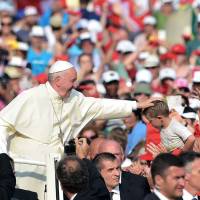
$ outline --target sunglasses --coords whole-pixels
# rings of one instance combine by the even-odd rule
[[[149,94],[143,93],[135,93],[134,96],[141,96],[139,95],[151,96]]]
[[[189,88],[179,88],[180,91],[185,92],[190,92]]]
[[[1,26],[11,26],[12,25],[11,21],[10,23],[5,23],[1,22]]]

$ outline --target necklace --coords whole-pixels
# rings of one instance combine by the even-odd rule
[[[49,92],[48,88],[46,86],[46,90],[47,89],[51,104],[52,105],[53,111],[55,115],[57,123],[58,123],[59,131],[58,137],[60,138],[62,145],[64,141],[63,140],[64,134],[63,134],[61,126],[62,114],[64,102],[62,98],[62,103],[60,115],[60,120],[58,114],[56,111],[55,107],[53,103],[52,97]]]

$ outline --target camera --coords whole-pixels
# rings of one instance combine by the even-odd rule
[[[68,155],[71,155],[76,154],[76,148],[75,139],[73,139],[69,140],[69,141],[65,143],[64,149],[64,153]],[[87,144],[90,145],[90,140],[87,138],[86,137]],[[84,138],[82,137],[78,137],[78,139]]]

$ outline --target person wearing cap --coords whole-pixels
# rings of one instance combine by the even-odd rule
[[[68,49],[68,54],[69,52],[71,62],[76,66],[80,66],[78,64],[79,56],[82,54],[91,54],[92,58],[92,61],[94,65],[94,71],[97,71],[101,65],[102,63],[102,58],[100,53],[99,48],[96,48],[96,39],[91,33],[87,31],[87,32],[80,33],[79,37],[77,38],[77,42]]]
[[[177,92],[179,93],[184,97],[188,98],[190,94],[190,90],[188,81],[186,81],[188,80],[183,78],[179,78],[177,79],[176,79],[175,83],[175,87],[177,87]]]
[[[146,83],[150,84],[152,80],[152,75],[150,71],[146,69],[142,69],[137,71],[135,79],[136,83]]]
[[[113,71],[109,70],[111,71],[104,72],[102,75],[102,79],[104,87],[105,87],[106,93],[104,96],[105,98],[118,99],[119,99],[118,93],[119,87],[119,82],[120,78],[117,72]]]
[[[46,156],[50,153],[63,153],[64,143],[77,136],[81,130],[89,121],[97,119],[102,119],[121,118],[129,116],[132,112],[133,109],[144,108],[152,105],[150,100],[143,102],[136,103],[135,101],[116,100],[106,99],[100,99],[89,97],[85,97],[80,93],[73,89],[77,76],[76,70],[71,63],[64,61],[57,61],[50,67],[49,71],[48,82],[20,93],[17,97],[0,112],[0,151],[6,153],[7,153],[7,139],[10,135],[12,138],[9,142],[9,152],[12,153],[14,158],[20,158],[44,162]],[[30,166],[26,167],[19,164],[16,168],[19,176],[17,180],[18,186],[30,190],[36,191],[41,199],[44,193],[45,171],[44,167],[34,166]],[[32,173],[33,177],[30,176],[31,171],[35,173]]]
[[[159,75],[160,65],[160,61],[157,55],[153,54],[149,54],[147,58],[145,59],[144,64],[144,68],[150,72],[151,72],[152,78],[151,86],[152,86],[153,91],[156,90],[156,89],[159,85]]]
[[[176,71],[172,68],[166,68],[168,67],[161,69],[159,73],[159,77],[160,83],[156,89],[155,90],[160,93],[166,95],[172,95],[176,90],[174,82],[176,79]]]
[[[20,42],[17,43],[17,48],[15,52],[16,54],[16,56],[18,56],[22,58],[22,59],[26,59],[27,55],[27,54],[29,47],[28,43]]]
[[[144,82],[138,82],[140,83],[136,83],[135,86],[134,93],[133,93],[135,98],[138,102],[147,100],[148,99],[149,99],[152,93],[152,92],[151,88],[149,84]]]
[[[168,19],[174,12],[173,0],[163,0],[161,1],[161,5],[160,9],[155,12],[154,12],[153,16],[156,18],[157,22],[157,27],[160,31],[160,29],[165,29],[166,27],[165,28]]]
[[[105,98],[114,99],[118,99],[120,98],[118,94],[119,88],[119,84],[120,78],[118,73],[114,71],[110,70],[105,72],[102,75],[102,82],[105,89],[104,99]],[[110,136],[113,126],[119,123],[123,124],[123,121],[120,119],[109,119],[111,120],[101,121],[101,122],[104,127],[104,131],[105,135],[108,135],[108,137]]]
[[[156,17],[150,16],[146,16],[143,21],[144,29],[142,33],[141,33],[137,36],[136,37],[134,41],[134,43],[136,46],[138,50],[143,50],[147,47],[149,43],[149,39],[154,38],[158,37],[157,36],[156,24],[157,22],[155,18]]]
[[[115,49],[119,56],[119,59],[117,63],[115,64],[113,64],[113,68],[116,70],[120,77],[126,80],[127,81],[130,79],[135,79],[136,69],[135,63],[137,55],[137,49],[135,45],[129,40],[123,40],[125,39],[121,40],[117,43],[116,49]]]
[[[80,92],[85,96],[88,97],[92,97],[99,98],[100,96],[99,91],[98,93],[96,82],[94,80],[90,79],[86,79],[81,81],[80,81],[78,86],[77,89]]]
[[[184,120],[186,128],[187,126],[189,130],[195,135],[195,123],[197,119],[198,119],[197,114],[195,110],[188,106],[186,106],[183,111],[182,115],[181,116]]]
[[[27,43],[29,42],[29,35],[33,26],[35,26],[37,24],[39,15],[37,14],[39,14],[36,7],[32,6],[27,6],[26,8],[25,6],[24,12],[23,23],[22,23],[16,28],[18,28],[18,32],[17,30],[16,34],[20,40],[21,41]]]
[[[153,54],[149,54],[149,56],[145,59],[144,64],[144,68],[150,71],[152,75],[152,79],[153,79],[152,81],[156,80],[158,78],[159,72],[160,61],[157,55]]]
[[[30,33],[30,40],[31,44],[27,54],[27,60],[31,65],[32,74],[35,76],[45,72],[46,69],[52,57],[52,53],[47,51],[48,50],[44,48],[45,38],[45,33],[44,29],[40,26],[33,26]]]
[[[174,62],[174,68],[176,71],[177,78],[184,78],[189,79],[190,75],[190,69],[191,71],[189,64],[188,59],[186,55],[186,47],[182,44],[178,44],[180,43],[173,45],[171,48],[172,55],[173,53],[175,57]]]

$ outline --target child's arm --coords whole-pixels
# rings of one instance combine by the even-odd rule
[[[190,135],[186,140],[184,146],[182,150],[183,152],[190,151],[193,149],[193,144],[194,146],[195,139],[194,135]]]
[[[193,145],[194,145],[195,138],[191,131],[189,129],[179,122],[177,122],[174,127],[174,132],[181,138],[184,143],[184,145],[182,149],[180,150],[184,152],[186,151],[189,151],[193,149]]]

